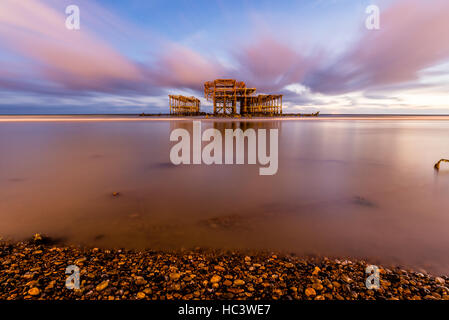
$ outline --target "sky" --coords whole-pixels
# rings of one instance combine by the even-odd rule
[[[449,114],[449,0],[439,0],[223,0],[0,0],[0,114],[57,114],[168,113],[168,94],[194,95],[201,99],[202,110],[211,112],[211,102],[204,99],[203,82],[219,78],[234,78],[256,88],[259,93],[279,93],[284,95],[284,112],[320,112],[331,114]],[[80,30],[71,30],[66,27],[66,8],[74,4],[80,9]],[[376,5],[380,10],[379,30],[370,30],[365,26],[370,14],[365,11],[369,5]]]

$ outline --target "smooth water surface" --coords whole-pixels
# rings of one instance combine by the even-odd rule
[[[279,170],[275,176],[259,176],[259,165],[187,165],[175,166],[170,163],[169,152],[174,143],[169,141],[170,132],[177,128],[192,129],[192,120],[119,119],[113,122],[72,117],[80,121],[48,121],[43,117],[16,121],[0,121],[0,236],[16,239],[26,238],[37,232],[63,239],[67,242],[92,246],[165,249],[200,247],[271,249],[306,254],[365,258],[382,263],[422,268],[437,273],[449,274],[449,165],[442,164],[439,174],[434,171],[433,164],[441,158],[449,158],[449,119],[414,117],[404,119],[400,117],[337,119],[235,121],[203,119],[202,129],[214,127],[222,131],[226,128],[279,129]],[[120,192],[119,196],[113,197],[112,192]]]

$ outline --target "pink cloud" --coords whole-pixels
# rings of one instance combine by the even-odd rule
[[[64,12],[58,12],[38,0],[1,0],[0,5],[0,40],[7,49],[34,62],[39,73],[49,80],[70,89],[105,90],[110,83],[137,82],[143,79],[142,74],[136,66],[111,47],[92,35],[85,27],[77,31],[66,30]]]
[[[331,67],[308,75],[306,83],[317,91],[332,93],[347,92],[417,80],[419,71],[443,62],[449,58],[449,1],[445,0],[424,1],[418,0],[399,0],[380,14],[381,23],[380,30],[368,30],[364,29],[361,38]]]
[[[0,5],[0,44],[21,59],[23,65],[31,66],[29,70],[21,70],[23,76],[32,76],[47,81],[51,89],[29,82],[3,78],[0,84],[3,88],[12,88],[42,91],[54,90],[54,84],[69,90],[82,91],[114,92],[122,89],[144,93],[150,93],[157,88],[189,88],[200,91],[204,82],[228,73],[217,61],[205,57],[190,48],[156,37],[145,35],[149,33],[122,22],[116,17],[99,6],[83,3],[83,21],[87,18],[89,22],[97,30],[113,29],[117,37],[130,39],[132,35],[138,37],[137,41],[146,41],[152,37],[153,46],[163,48],[147,64],[137,63],[129,59],[100,39],[83,22],[79,31],[66,30],[64,10],[56,11],[50,4],[56,5],[54,1],[44,2],[37,0],[1,0]],[[117,31],[117,24],[122,27]],[[94,17],[102,17],[95,21]],[[115,21],[112,26],[110,21]],[[109,17],[105,21],[104,16]]]
[[[188,88],[198,91],[202,89],[204,82],[220,78],[234,78],[245,81],[248,86],[255,86],[260,91],[278,91],[286,85],[300,81],[306,73],[318,64],[321,55],[306,57],[287,44],[278,41],[266,34],[258,37],[253,41],[234,51],[234,55],[237,65],[236,69],[223,66],[217,59],[205,56],[187,47],[173,43],[166,43],[152,65],[147,67],[148,71],[148,77],[152,80],[154,85],[166,87]]]
[[[160,54],[153,65],[149,70],[150,78],[154,81],[156,85],[168,87],[190,88],[196,90],[201,90],[204,82],[214,79],[227,72],[216,60],[206,58],[193,50],[187,47],[177,44],[171,43],[164,45],[163,53]]]
[[[368,89],[373,87],[399,84],[417,79],[420,71],[449,58],[449,0],[433,0],[431,4],[422,0],[398,0],[381,13],[381,30],[375,31],[361,30],[361,37],[334,63],[329,54],[326,58],[321,51],[311,51],[306,48],[297,48],[269,32],[249,37],[241,36],[241,44],[229,44],[233,48],[223,53],[235,59],[235,68],[228,68],[220,64],[217,58],[198,52],[191,48],[158,38],[151,42],[153,48],[161,48],[158,54],[149,57],[149,63],[145,64],[134,62],[104,40],[125,39],[121,44],[149,41],[146,37],[147,31],[128,24],[122,24],[115,16],[105,12],[97,5],[87,8],[87,23],[82,25],[78,32],[65,29],[65,15],[63,10],[55,10],[53,5],[60,0],[0,0],[0,46],[15,54],[13,60],[20,61],[20,68],[6,70],[0,61],[0,87],[8,89],[27,90],[32,87],[40,91],[57,92],[58,88],[80,92],[84,91],[115,92],[125,90],[151,94],[151,87],[159,93],[166,88],[187,88],[200,92],[205,81],[223,77],[232,77],[241,80],[263,92],[276,92],[293,83],[302,83],[317,91],[327,93],[337,93]],[[93,32],[100,30],[110,37],[100,37]]]
[[[247,78],[256,86],[262,90],[278,90],[289,84],[301,81],[305,74],[317,65],[320,58],[318,54],[313,57],[303,55],[292,47],[277,40],[271,34],[267,34],[258,36],[257,40],[245,46],[236,55],[240,68],[238,73],[241,78]]]

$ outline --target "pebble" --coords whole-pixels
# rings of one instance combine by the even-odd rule
[[[239,286],[241,286],[245,284],[245,281],[244,281],[240,279],[236,279],[234,282],[234,285]]]
[[[221,279],[221,276],[215,275],[210,279],[210,282],[214,284],[214,283],[218,283]]]
[[[352,279],[348,276],[345,274],[344,273],[341,277],[343,281],[347,283],[351,283],[352,281]]]
[[[36,296],[40,294],[40,290],[38,288],[34,287],[32,288],[29,290],[28,289],[28,294],[32,296]]]
[[[109,283],[109,281],[103,281],[103,282],[96,286],[96,291],[100,292],[101,291],[102,291],[108,287]]]
[[[221,272],[225,271],[225,268],[222,267],[217,265],[218,266],[214,266],[214,269],[218,271],[222,271]]]
[[[147,284],[147,281],[142,277],[137,277],[135,281],[135,284],[139,286]]]
[[[440,277],[436,277],[435,280],[435,282],[439,284],[444,285],[446,281],[442,278]]]
[[[181,274],[177,273],[171,273],[169,276],[169,278],[173,281],[178,281],[181,276]]]
[[[225,280],[223,283],[223,285],[227,286],[231,286],[232,285],[232,281],[229,280]]]
[[[316,295],[316,291],[312,288],[307,288],[305,291],[306,296],[311,297],[317,296]]]
[[[315,289],[317,291],[322,291],[324,288],[322,284],[318,283],[314,283],[313,285],[313,289]]]

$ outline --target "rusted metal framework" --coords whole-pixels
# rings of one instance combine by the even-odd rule
[[[204,87],[204,93],[206,100],[213,100],[214,114],[237,114],[237,106],[240,105],[240,114],[263,115],[273,115],[282,114],[282,95],[255,95],[256,91],[256,88],[247,88],[245,83],[242,81],[237,81],[234,79],[217,79],[213,81],[205,82]]]
[[[200,100],[194,97],[188,97],[180,95],[169,95],[169,106],[171,115],[194,115],[200,113]]]
[[[245,113],[250,114],[282,114],[282,95],[259,95],[254,97],[247,98],[247,103],[244,107],[246,111]]]

